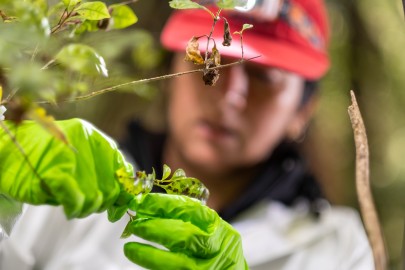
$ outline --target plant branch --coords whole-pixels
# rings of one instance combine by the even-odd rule
[[[51,34],[55,33],[58,29],[62,26],[64,18],[65,18],[65,13],[67,18],[68,17],[67,15],[68,11],[67,13],[67,7],[63,12],[56,26],[53,27],[51,31]]]
[[[364,223],[367,234],[373,253],[375,268],[377,270],[387,270],[387,254],[383,237],[382,229],[381,229],[370,186],[369,173],[369,153],[367,136],[364,124],[355,96],[352,90],[351,93],[352,105],[348,107],[348,111],[353,129],[356,152],[356,185],[358,200],[359,200],[360,210]]]
[[[242,32],[240,36],[241,50],[241,58],[244,59],[244,52],[243,41],[243,37]]]
[[[55,62],[55,59],[53,59],[49,61],[40,69],[43,70],[48,69],[49,66]]]
[[[14,97],[17,92],[18,92],[19,88],[14,88],[16,89],[13,89],[10,93],[6,98],[6,99],[0,102],[0,105],[2,105],[6,104]]]
[[[57,25],[52,28],[51,33],[52,34],[54,34],[61,30],[61,29],[65,24],[71,17],[73,13],[74,15],[75,9],[74,7],[69,13],[67,7],[62,14],[60,19]],[[78,2],[75,7],[76,7],[80,4]]]
[[[242,59],[238,61],[227,64],[214,67],[210,68],[205,68],[192,70],[171,74],[155,77],[128,82],[98,90],[69,100],[63,100],[56,103],[72,102],[90,99],[90,98],[106,93],[114,91],[125,86],[152,82],[162,80],[168,79],[184,75],[200,72],[204,72],[205,70],[218,69],[229,67],[235,65],[241,64],[259,57],[261,56],[257,56],[247,59]],[[44,101],[38,101],[37,104],[53,104],[56,102]]]
[[[122,2],[115,4],[116,5],[121,5],[119,6],[124,5],[128,5],[139,1],[137,0],[130,0]]]
[[[218,16],[215,16],[214,19],[211,30],[208,36],[207,41],[206,49],[205,53],[205,57],[204,62],[207,63],[208,56],[209,50],[209,45],[213,32],[215,28],[215,26],[218,20]]]

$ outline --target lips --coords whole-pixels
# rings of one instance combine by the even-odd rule
[[[198,130],[202,135],[208,139],[218,141],[222,141],[231,139],[236,137],[237,134],[235,129],[228,127],[225,125],[216,123],[216,122],[205,120],[203,120],[198,123]]]

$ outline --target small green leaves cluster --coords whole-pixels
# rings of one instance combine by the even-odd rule
[[[155,174],[147,174],[143,171],[137,171],[135,177],[131,176],[124,167],[122,167],[116,171],[116,177],[118,181],[126,192],[133,195],[145,194],[149,193],[152,189],[155,179]]]
[[[207,188],[203,184],[201,181],[195,178],[186,176],[186,174],[183,169],[178,169],[172,174],[170,167],[165,164],[163,167],[163,174],[162,179],[155,179],[154,185],[158,186],[162,188],[169,194],[185,195],[199,200],[205,204],[209,196],[209,192]]]
[[[152,189],[153,185],[158,186],[165,190],[169,194],[185,195],[199,200],[205,204],[209,196],[209,192],[202,182],[195,178],[187,176],[183,169],[178,169],[173,173],[168,165],[164,164],[163,167],[163,174],[161,179],[157,179],[154,169],[150,175],[143,171],[136,171],[135,176],[131,176],[126,170],[124,166],[116,171],[116,177],[119,182],[127,193],[134,195],[145,194],[149,193]]]

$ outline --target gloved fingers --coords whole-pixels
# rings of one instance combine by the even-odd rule
[[[57,175],[51,178],[44,178],[42,187],[50,193],[57,203],[62,205],[64,209],[65,214],[69,219],[78,217],[82,215],[83,207],[85,200],[85,198],[83,194],[80,190],[76,182],[70,177],[58,176]]]
[[[70,146],[76,150],[71,150],[75,157],[75,168],[74,175],[80,188],[85,196],[85,200],[82,212],[79,217],[85,217],[92,213],[103,211],[109,206],[113,204],[119,193],[119,186],[114,177],[114,171],[112,167],[115,149],[110,148],[115,145],[109,142],[107,138],[101,135],[99,131],[91,124],[81,119],[72,119],[58,122],[59,125],[69,138]]]
[[[107,208],[108,220],[111,222],[115,222],[119,220],[124,216],[128,209],[128,207],[124,205],[123,206],[119,206],[113,205]]]
[[[133,234],[138,236],[146,240],[160,244],[172,251],[179,252],[189,255],[201,258],[211,257],[213,254],[217,253],[220,248],[221,240],[216,237],[207,233],[190,223],[175,219],[146,218],[144,219],[138,219],[133,221],[127,226],[127,230]]]
[[[212,231],[219,220],[219,218],[215,211],[201,204],[198,200],[192,199],[183,195],[178,195],[155,193],[149,193],[145,195],[136,197],[130,204],[130,209],[135,211],[143,216],[150,217],[173,219],[179,219],[185,222],[190,222],[201,229],[209,233]]]
[[[61,141],[51,137],[47,146],[43,148],[42,155],[34,161],[38,170],[38,174],[45,180],[45,184],[50,188],[52,194],[60,204],[64,205],[65,211],[74,213],[76,214],[69,214],[68,217],[84,217],[97,211],[101,205],[103,197],[97,186],[97,182],[94,178],[95,173],[92,164],[92,158],[88,156],[88,147],[84,140],[83,136],[78,136],[70,139],[71,146],[70,147]],[[76,193],[80,192],[83,199],[77,198],[72,192]],[[72,134],[68,133],[67,134],[70,138]],[[76,204],[73,200],[78,200]],[[76,207],[76,210],[72,210]]]
[[[117,199],[121,189],[119,184],[116,179],[116,171],[124,167],[129,176],[133,176],[134,174],[132,165],[126,162],[122,154],[118,149],[116,143],[106,135],[97,130],[93,132],[93,134],[90,143],[91,150],[93,154],[93,159],[95,166],[99,189],[103,194],[104,198],[104,202],[101,208],[105,209],[114,203]]]
[[[82,173],[78,174],[78,157],[87,149],[73,141],[77,147],[76,151],[62,142],[56,139],[51,137],[48,142],[39,155],[29,155],[36,168],[38,175],[41,179],[41,187],[59,204],[63,205],[66,216],[70,218],[84,217],[96,211],[100,207],[102,200],[101,194],[98,190],[90,173]]]
[[[61,145],[52,140],[52,136],[36,123],[29,121],[17,126],[10,122],[6,121],[5,123],[17,139],[21,149],[12,141],[9,135],[0,131],[1,135],[1,148],[0,163],[1,169],[0,173],[1,191],[20,201],[37,205],[46,203],[54,205],[64,205],[66,214],[70,216],[75,216],[79,215],[82,209],[84,198],[78,186],[70,176],[73,170],[70,160],[74,160],[73,155],[63,155]],[[62,164],[55,167],[54,156],[57,156]],[[58,192],[63,189],[63,193]]]
[[[145,244],[134,242],[129,242],[124,245],[124,253],[127,258],[134,263],[139,265],[148,269],[159,270],[171,270],[186,269],[194,270],[198,269],[196,262],[193,258],[190,258],[184,254],[180,253],[176,253],[159,249],[155,247]]]
[[[72,119],[64,124],[64,128],[68,131],[71,138],[71,143],[78,145],[77,165],[78,175],[84,176],[89,175],[90,181],[82,180],[84,184],[82,188],[87,191],[92,190],[99,190],[101,197],[101,203],[95,211],[103,211],[112,205],[117,199],[120,192],[120,187],[115,178],[115,172],[122,167],[126,168],[129,175],[133,175],[133,170],[131,165],[125,162],[122,154],[118,151],[116,143],[104,133],[97,129],[91,124],[81,119]]]
[[[117,160],[117,150],[114,142],[99,132],[90,124],[79,119],[68,120],[56,122],[66,136],[70,145],[59,140],[35,122],[25,121],[19,126],[5,122],[17,139],[25,154],[20,151],[8,135],[0,130],[0,144],[2,152],[0,159],[0,190],[8,194],[15,199],[34,204],[62,204],[68,217],[83,217],[95,212],[102,211],[114,204],[120,193],[120,187],[115,178],[115,172],[120,165],[121,159]]]
[[[132,165],[126,162],[120,151],[117,149],[113,149],[109,152],[100,153],[94,152],[94,147],[93,150],[94,156],[98,156],[98,158],[94,157],[94,161],[96,165],[96,170],[98,181],[99,190],[102,192],[104,200],[99,211],[103,211],[109,207],[113,205],[127,205],[133,197],[133,195],[127,193],[123,194],[123,192],[116,178],[116,171],[121,168],[125,166],[125,170],[129,176],[133,176],[134,174]]]

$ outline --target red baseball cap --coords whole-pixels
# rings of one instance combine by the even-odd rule
[[[221,55],[236,58],[241,58],[240,36],[232,33],[242,29],[243,24],[252,24],[254,28],[243,31],[244,59],[261,56],[250,60],[259,64],[281,68],[298,74],[307,79],[314,80],[321,78],[327,71],[329,67],[327,48],[329,38],[327,14],[326,9],[322,0],[281,0],[277,12],[276,18],[266,19],[260,18],[252,13],[246,12],[239,12],[223,10],[219,16],[227,18],[233,38],[231,47],[222,46],[224,27],[224,18],[218,21],[212,36],[216,41],[217,47]],[[165,25],[161,37],[161,42],[166,49],[176,51],[185,51],[188,41],[194,36],[208,35],[211,31],[213,20],[207,11],[201,9],[175,10]],[[200,39],[200,50],[205,52],[206,40]],[[209,7],[215,14],[215,8]]]

